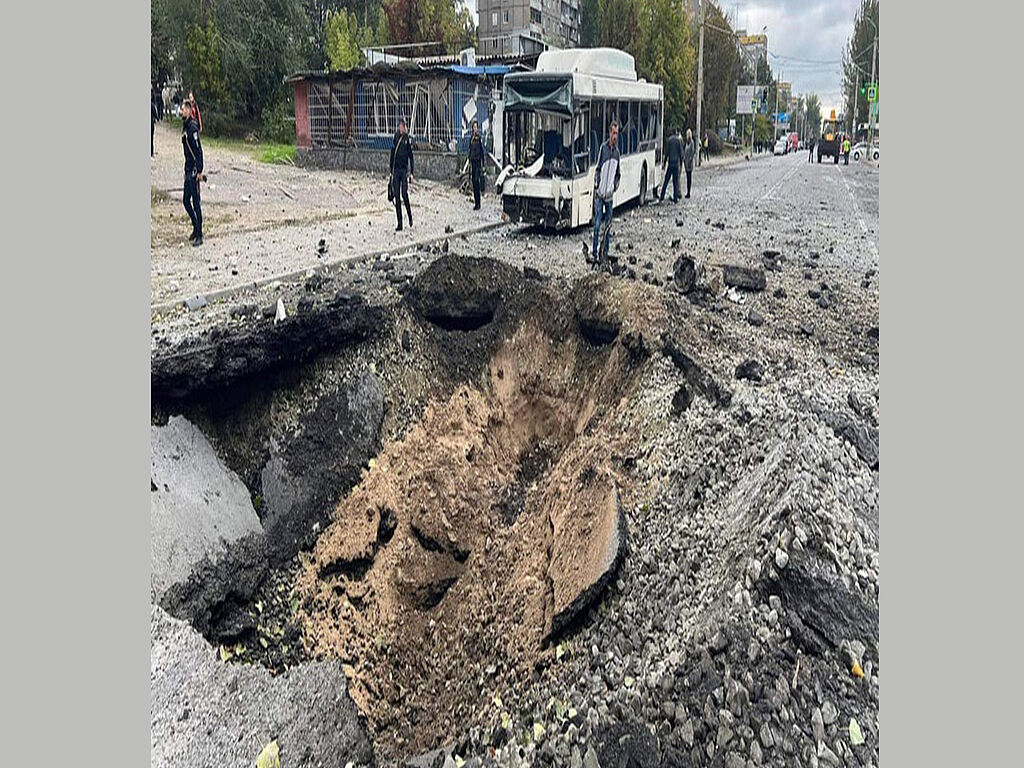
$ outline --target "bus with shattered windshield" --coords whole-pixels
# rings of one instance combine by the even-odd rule
[[[535,71],[506,74],[503,84],[502,170],[495,183],[502,197],[502,210],[512,221],[563,229],[586,225],[594,219],[594,173],[599,153],[613,119],[618,121],[621,179],[613,200],[614,208],[634,199],[642,205],[658,187],[661,163],[663,124],[663,86],[637,78],[633,56],[613,48],[551,50],[540,53]]]

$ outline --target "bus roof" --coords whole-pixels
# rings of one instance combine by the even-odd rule
[[[573,49],[550,50],[542,52],[537,59],[536,73],[577,73],[594,76],[619,79],[636,82],[637,78],[634,57],[626,52],[612,48],[571,48]]]
[[[633,56],[620,50],[609,48],[548,50],[540,54],[536,71],[511,73],[504,77],[504,89],[507,95],[506,109],[521,109],[542,108],[571,114],[571,99],[601,98],[658,101],[663,100],[663,87],[637,78]],[[568,88],[559,87],[568,82]]]

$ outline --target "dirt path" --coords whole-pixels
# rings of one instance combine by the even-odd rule
[[[313,170],[261,163],[245,152],[209,144],[203,149],[208,180],[202,187],[205,244],[196,250],[186,240],[191,228],[181,202],[183,162],[177,121],[158,124],[155,137],[156,156],[151,160],[151,302],[156,304],[248,283],[276,275],[389,248],[402,248],[424,239],[443,235],[448,224],[458,233],[500,219],[495,197],[486,197],[482,211],[473,211],[471,201],[447,184],[418,179],[410,187],[414,226],[396,234],[394,212],[385,195],[386,181],[382,176],[359,172]],[[325,255],[318,254],[318,243],[322,238],[329,249]]]

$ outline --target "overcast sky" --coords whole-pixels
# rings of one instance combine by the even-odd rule
[[[732,2],[720,0],[722,9],[738,29],[745,28],[749,34],[757,33],[767,24],[769,59],[773,72],[792,84],[795,96],[815,92],[820,96],[824,116],[833,107],[839,108],[841,99],[841,63],[843,51],[853,30],[854,18],[860,4],[859,0],[761,0],[757,2]],[[465,0],[473,15],[476,20],[476,0]]]

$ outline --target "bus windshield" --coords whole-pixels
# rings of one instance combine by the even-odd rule
[[[587,121],[582,110],[578,109],[572,117],[544,110],[518,110],[507,115],[504,127],[505,166],[510,164],[518,171],[541,177],[570,177],[587,171]]]

